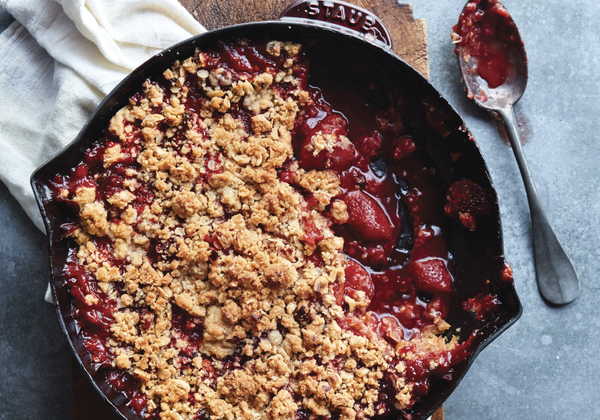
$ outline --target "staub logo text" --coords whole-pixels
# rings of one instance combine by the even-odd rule
[[[366,32],[370,31],[376,21],[374,17],[360,10],[358,10],[348,5],[326,1],[309,1],[306,6],[306,12],[308,17],[339,23],[359,31]]]

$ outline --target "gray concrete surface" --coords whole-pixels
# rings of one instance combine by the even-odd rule
[[[0,420],[65,420],[71,418],[70,395],[70,369],[69,348],[59,326],[54,307],[43,300],[49,276],[46,238],[33,224],[14,198],[10,194],[5,185],[0,182]],[[15,20],[0,8],[0,32]]]
[[[594,0],[558,1],[508,0],[504,2],[519,27],[526,46],[530,63],[529,86],[517,109],[528,137],[525,152],[549,219],[564,247],[571,257],[582,282],[581,296],[573,303],[561,308],[548,307],[540,298],[535,281],[530,222],[526,196],[512,151],[500,138],[494,120],[466,99],[449,39],[451,27],[456,21],[463,5],[462,0],[413,0],[414,16],[427,19],[432,82],[463,116],[486,157],[500,199],[507,259],[513,266],[516,286],[524,307],[524,314],[520,321],[482,352],[462,382],[445,404],[447,420],[476,420],[527,419],[531,420],[600,419],[600,404],[596,403],[600,384],[599,339],[600,318],[596,303],[599,297],[600,247],[600,170],[597,161],[600,150],[600,4]],[[42,301],[48,274],[45,256],[45,241],[2,184],[0,195],[0,419],[69,419],[68,349],[51,306]],[[11,19],[0,13],[0,25],[6,25]]]
[[[46,238],[33,224],[4,185],[0,184],[0,419],[14,420],[19,419],[59,420],[70,418],[70,373],[69,350],[66,339],[61,332],[53,305],[46,303],[43,299],[48,279]]]

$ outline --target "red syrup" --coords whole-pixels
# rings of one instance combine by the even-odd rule
[[[460,16],[458,24],[454,26],[453,30],[460,38],[459,44],[466,54],[476,59],[476,72],[483,79],[487,81],[490,88],[497,88],[505,83],[510,68],[508,51],[516,46],[521,48],[522,44],[515,25],[508,12],[498,0],[471,0],[465,7]]]

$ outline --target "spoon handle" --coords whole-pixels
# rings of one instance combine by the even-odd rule
[[[500,117],[504,125],[521,173],[527,194],[532,222],[532,229],[534,242],[535,264],[538,286],[541,294],[550,303],[560,305],[572,302],[579,294],[580,286],[578,277],[569,258],[557,238],[547,218],[540,200],[524,154],[517,128],[516,120],[512,106],[498,111]]]

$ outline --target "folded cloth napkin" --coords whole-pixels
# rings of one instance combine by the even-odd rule
[[[16,19],[0,36],[0,177],[39,229],[45,230],[29,182],[31,173],[74,139],[100,101],[130,72],[156,53],[180,41],[206,31],[176,0],[0,0],[1,6]]]

